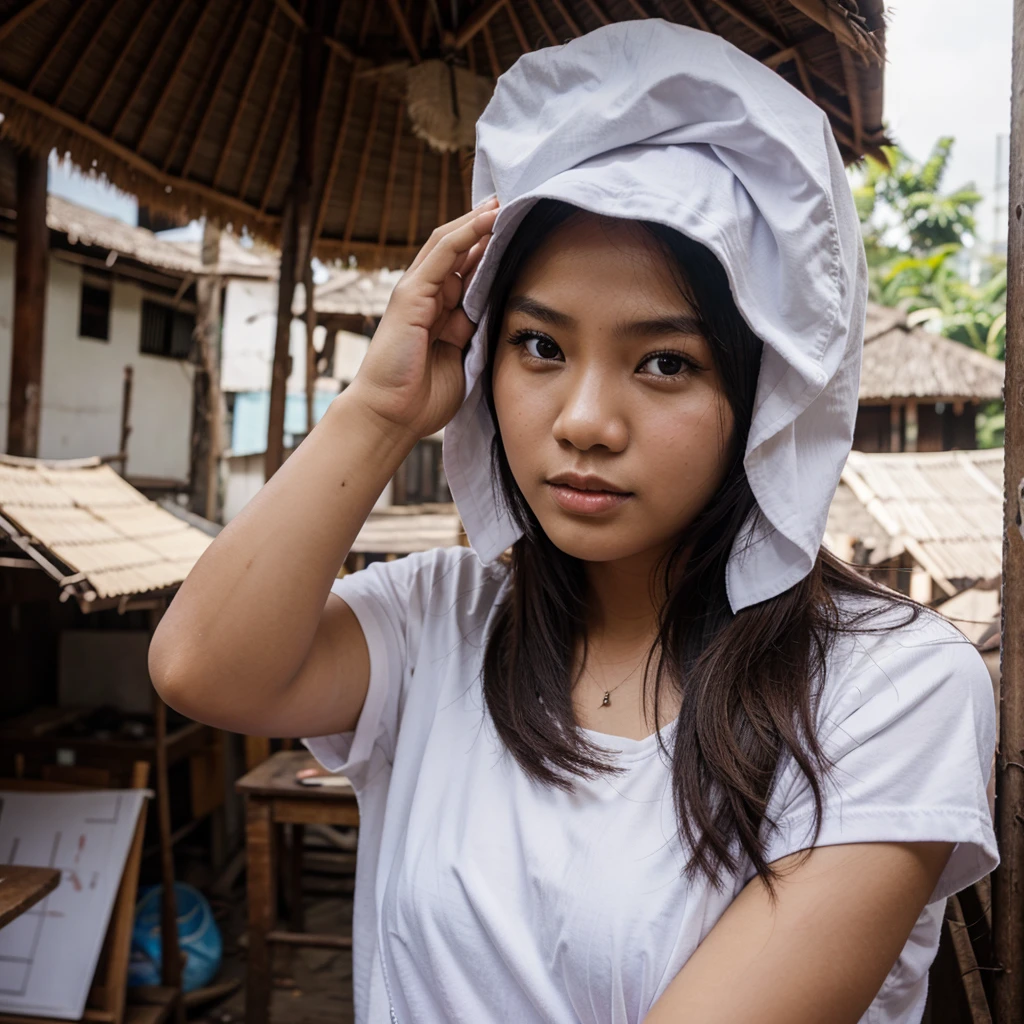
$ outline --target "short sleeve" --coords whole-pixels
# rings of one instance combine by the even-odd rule
[[[991,678],[979,653],[959,633],[933,613],[922,612],[917,622],[878,636],[859,635],[843,670],[826,683],[820,705],[819,740],[836,767],[822,782],[824,802],[822,825],[816,846],[871,842],[947,841],[957,844],[929,902],[939,901],[977,881],[996,868],[999,859],[986,790],[995,750],[995,705]],[[781,772],[767,811],[780,830],[766,833],[768,862],[811,846],[814,806],[812,790],[792,759]]]
[[[302,742],[326,770],[347,775],[357,789],[376,755],[392,761],[400,711],[403,681],[409,657],[409,636],[422,614],[425,587],[434,576],[432,569],[444,555],[443,549],[415,554],[388,562],[377,562],[335,581],[330,591],[348,603],[359,623],[369,650],[370,676],[366,698],[354,732],[304,738]]]

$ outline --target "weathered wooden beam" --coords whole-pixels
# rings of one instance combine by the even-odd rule
[[[274,0],[275,4],[290,21],[302,32],[307,32],[307,27],[305,21],[300,13],[286,0]]]
[[[969,1014],[972,1024],[992,1024],[992,1018],[986,994],[960,902],[955,894],[948,899],[945,920],[952,947],[959,967]]]
[[[196,426],[203,432],[199,449],[201,456],[201,503],[192,509],[214,523],[219,520],[219,466],[223,449],[222,426],[224,421],[220,385],[220,355],[222,280],[215,274],[208,272],[199,277],[196,283],[197,313],[195,329],[201,364],[196,376],[205,376],[202,392],[202,421]],[[201,263],[212,270],[219,262],[221,230],[215,219],[208,217],[204,225],[201,247]]]
[[[509,0],[505,7],[506,12],[521,49],[523,53],[531,52],[533,48],[529,42],[524,29],[520,20],[511,1]]]
[[[383,92],[383,82],[377,81],[372,109],[355,182],[346,220],[343,236],[343,243],[347,244],[351,241],[357,217],[360,211],[362,193],[368,169],[371,154],[376,135]]]
[[[443,151],[440,156],[440,165],[438,199],[436,227],[445,224],[448,218],[448,196],[450,184],[449,178],[450,156],[449,151]]]
[[[197,39],[202,25],[208,11],[212,9],[214,5],[204,4],[201,8],[199,15],[194,24],[191,32],[176,61],[174,66],[163,87],[157,100],[149,114],[134,148],[141,153],[144,147],[150,131],[162,110],[165,102],[172,92],[177,79],[183,65],[188,58]]]
[[[246,11],[243,4],[233,4],[228,10],[228,14],[222,26],[211,55],[205,62],[203,72],[198,83],[192,92],[185,114],[179,121],[178,128],[161,164],[162,170],[167,171],[172,162],[182,139],[191,121],[193,113],[199,101],[204,98],[211,103],[213,98],[209,85],[211,78],[218,66],[217,57],[224,53],[230,38],[237,42],[238,29]],[[197,133],[193,132],[193,138],[197,138]]]
[[[581,34],[581,29],[579,25],[572,16],[563,0],[549,0],[559,13],[574,36],[578,38]]]
[[[327,211],[332,195],[337,173],[339,169],[353,110],[357,89],[358,72],[355,68],[350,75],[341,122],[336,132],[331,159],[319,199],[313,235],[315,245],[321,234]]]
[[[996,763],[996,818],[1001,862],[993,876],[993,934],[995,957],[1002,970],[993,976],[993,1011],[999,1023],[1017,1020],[1024,1001],[1024,836],[1024,610],[1024,420],[1024,0],[1015,0],[1012,55],[1010,167],[1009,181],[1008,272],[1005,369],[1004,504],[1000,726],[999,750]]]
[[[395,182],[401,146],[403,124],[405,112],[405,99],[399,101],[397,108],[383,202],[380,226],[378,234],[378,244],[383,247],[386,243],[390,224]]]
[[[554,32],[544,15],[537,1],[538,0],[527,0],[528,4],[534,17],[552,45],[559,45],[560,39]],[[512,11],[511,5],[508,10]]]
[[[254,24],[251,18],[244,17],[244,7],[240,10],[237,22],[237,29],[227,54],[220,65],[214,85],[209,91],[207,103],[198,126],[194,131],[191,144],[181,171],[181,177],[187,178],[214,108],[220,98],[221,89],[228,71],[237,54],[250,26]]]
[[[704,31],[712,31],[709,21],[701,10],[697,6],[695,0],[684,0],[685,5],[699,28]]]
[[[49,233],[46,225],[47,157],[22,151],[17,157],[17,206],[14,299],[7,438],[8,454],[33,458],[38,456],[41,409],[45,316],[49,249]]]
[[[249,204],[196,181],[186,181],[175,175],[166,173],[139,155],[134,150],[119,143],[67,113],[5,81],[0,78],[0,94],[6,95],[46,118],[95,144],[108,153],[144,174],[160,186],[188,191],[251,217],[260,213]],[[278,218],[261,216],[263,222],[274,223]]]
[[[175,29],[180,18],[187,6],[188,0],[178,0],[174,13],[169,24],[161,30],[160,38],[150,55],[145,68],[137,77],[134,87],[125,101],[109,133],[112,138],[116,138],[125,119],[138,96],[156,61],[162,52],[165,41]]]
[[[492,72],[493,77],[496,79],[502,74],[502,69],[489,25],[485,25],[481,32],[484,39],[485,47]]]
[[[629,0],[630,5],[636,14],[641,18],[647,19],[650,16],[640,2],[640,0]]]
[[[147,16],[155,5],[151,2],[146,7],[142,14],[136,19],[135,24],[126,41],[118,47],[118,55],[111,68],[107,73],[97,93],[83,118],[86,123],[91,122],[110,86],[118,77],[121,67],[137,41],[138,37],[146,23]]]
[[[386,0],[390,12],[407,51],[416,64],[420,61],[420,51],[398,0]]]
[[[858,153],[863,152],[863,115],[859,80],[850,50],[841,43],[837,43],[851,116],[854,147]]]
[[[415,245],[417,241],[422,191],[422,185],[425,144],[423,139],[417,139],[417,143],[414,164],[413,181],[407,230],[407,244],[410,248]]]
[[[455,36],[455,49],[461,49],[467,45],[472,38],[485,27],[498,11],[504,7],[509,0],[488,0],[474,11]]]
[[[89,7],[89,0],[84,0],[76,5],[74,13],[71,18],[66,21],[57,39],[48,49],[45,56],[36,69],[26,89],[29,94],[34,93],[54,57],[60,52],[68,39],[73,38],[79,22]]]
[[[296,199],[290,194],[286,197],[282,217],[279,281],[275,341],[271,375],[267,442],[264,460],[264,478],[268,481],[283,463],[284,421],[287,379],[289,374],[290,331],[292,318],[292,304],[296,280],[297,232]]]
[[[287,44],[285,52],[277,72],[271,94],[266,106],[239,188],[238,197],[243,199],[247,190],[265,139],[271,121],[274,114],[285,78],[296,49],[295,45],[298,29],[293,26]]]
[[[269,202],[282,165],[287,156],[293,155],[289,147],[289,142],[299,115],[299,98],[295,95],[285,127],[277,147],[273,165],[266,181],[259,208],[261,212],[265,211]]]
[[[597,2],[597,0],[586,0],[587,5],[593,14],[603,26],[610,24],[610,19]],[[647,17],[646,12],[641,12],[643,17]]]
[[[161,978],[163,986],[181,990],[182,974],[177,923],[177,904],[174,886],[174,869],[171,827],[167,742],[167,707],[154,689],[152,695],[154,717],[155,779],[162,890],[161,908],[161,935],[163,952],[161,971]],[[163,612],[163,602],[150,613],[150,630],[155,631]],[[183,1009],[177,1019],[183,1020]]]
[[[53,102],[53,107],[61,107],[69,89],[74,85],[79,71],[95,43],[103,34],[121,0],[112,0],[99,24],[84,46],[71,69],[66,75],[56,98]]]
[[[47,0],[31,0],[26,5],[16,12],[2,24],[0,24],[0,43],[23,22],[26,20],[41,7],[49,1]]]
[[[220,156],[211,183],[216,187],[222,174],[228,157],[232,150],[235,136],[253,85],[258,76],[272,36],[271,26],[272,18],[272,13],[266,25],[255,57],[250,64],[245,84],[237,102],[232,120],[222,146]]]

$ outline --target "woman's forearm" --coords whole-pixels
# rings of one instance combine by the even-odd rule
[[[221,718],[220,709],[269,698],[285,689],[308,653],[332,583],[375,501],[413,445],[416,438],[380,420],[360,400],[355,385],[333,401],[324,417],[273,477],[215,539],[188,576],[160,624],[150,648],[150,669],[155,687],[171,705],[195,717]]]

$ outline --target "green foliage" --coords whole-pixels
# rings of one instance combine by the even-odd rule
[[[897,146],[884,148],[888,166],[870,157],[866,158],[854,190],[856,204],[865,232],[866,244],[885,260],[899,253],[921,256],[936,248],[950,244],[960,246],[972,242],[976,224],[974,210],[982,197],[971,184],[949,193],[939,192],[946,173],[954,141],[953,137],[945,136],[936,141],[927,160],[921,165]]]
[[[863,232],[869,268],[870,298],[877,303],[906,310],[909,325],[920,325],[1002,360],[1005,356],[1006,260],[989,257],[968,279],[964,272],[966,248],[974,243],[975,209],[982,198],[971,183],[950,192],[941,192],[955,139],[945,135],[936,142],[926,161],[919,163],[898,147],[885,147],[888,165],[869,157],[853,174],[852,186]],[[986,447],[1002,443],[1003,412],[1001,403],[992,403],[978,418],[978,442]]]

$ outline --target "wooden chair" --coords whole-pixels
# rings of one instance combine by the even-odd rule
[[[146,989],[145,1004],[127,1004],[127,978],[139,873],[142,856],[146,817],[144,813],[139,816],[84,1013],[81,1021],[90,1024],[159,1024],[182,1012],[180,994],[175,988]],[[49,792],[94,789],[103,784],[95,769],[48,766],[44,779],[0,779],[0,789],[28,792]],[[146,789],[148,782],[149,764],[140,760],[133,765],[130,789]],[[0,1013],[0,1024],[53,1024],[53,1019]]]
[[[236,790],[246,796],[246,843],[249,916],[245,1024],[269,1024],[273,946],[337,949],[351,949],[351,937],[304,931],[301,884],[303,834],[305,825],[359,826],[359,811],[351,785],[329,788],[305,787],[297,781],[296,772],[317,763],[305,750],[280,750],[236,782]],[[277,928],[277,894],[280,844],[276,835],[282,825],[290,825],[291,841],[286,875],[290,896],[290,918],[287,929]]]

